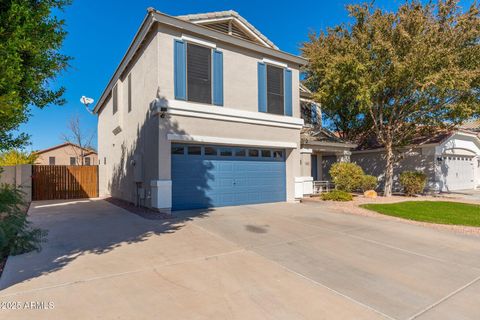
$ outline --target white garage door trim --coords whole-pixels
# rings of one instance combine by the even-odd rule
[[[259,147],[271,147],[278,148],[293,149],[297,148],[297,144],[290,142],[274,141],[260,140],[240,139],[236,139],[220,137],[204,136],[190,135],[168,134],[166,138],[170,141],[175,142],[186,143],[184,142],[193,143],[207,144],[228,145],[248,146]]]

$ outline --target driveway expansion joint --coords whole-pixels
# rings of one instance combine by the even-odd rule
[[[467,267],[473,269],[480,270],[480,267],[471,265],[461,264],[432,256],[402,248],[391,245],[374,240],[363,237],[350,234],[349,232],[356,230],[360,230],[364,228],[364,227],[355,228],[349,229],[345,231],[340,231],[329,228],[313,225],[307,224],[302,222],[296,221],[292,219],[283,217],[279,217],[279,218],[293,222],[299,224],[311,226],[320,229],[339,234],[352,238],[371,243],[391,249],[414,255],[425,258],[444,263],[448,263],[463,267]]]
[[[407,319],[410,320],[417,319],[418,317],[435,308],[452,297],[463,291],[477,282],[480,281],[480,276],[479,276],[474,279],[468,283],[461,287],[455,290],[444,297],[415,314],[409,318]]]

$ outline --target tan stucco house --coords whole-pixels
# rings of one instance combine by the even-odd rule
[[[314,179],[321,179],[323,155],[331,161],[347,160],[352,145],[345,145],[320,127],[319,107],[309,99],[311,93],[299,83],[300,70],[307,62],[304,58],[281,51],[275,44],[236,12],[227,11],[181,16],[170,16],[150,8],[130,46],[99,99],[94,111],[98,116],[98,138],[100,195],[120,198],[141,205],[165,211],[281,201],[295,201],[312,191]],[[303,136],[306,144],[302,145]]]
[[[82,148],[72,143],[65,143],[35,152],[39,156],[34,164],[41,165],[98,165],[98,159],[97,152],[91,149]]]

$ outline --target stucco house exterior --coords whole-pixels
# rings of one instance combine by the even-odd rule
[[[39,165],[97,165],[98,159],[97,152],[94,150],[86,148],[82,148],[79,146],[72,143],[64,143],[52,147],[35,152],[38,157],[34,164]]]
[[[404,171],[422,171],[428,176],[427,190],[433,192],[450,192],[475,189],[480,186],[480,140],[478,133],[462,129],[449,132],[440,131],[433,136],[416,138],[414,145],[401,150],[402,155],[394,169],[394,190],[399,191],[400,187],[398,180],[400,173]],[[351,153],[351,161],[360,165],[366,173],[379,177],[382,183],[385,166],[385,150],[380,146],[370,144],[359,148]]]
[[[302,147],[301,136],[303,131],[318,128],[319,108],[310,100],[308,90],[300,85],[299,76],[301,67],[307,63],[305,59],[282,51],[270,40],[236,12],[226,11],[173,17],[149,8],[146,16],[124,57],[106,87],[94,109],[98,116],[98,135],[100,195],[111,196],[144,206],[164,211],[280,201],[294,201],[312,192],[313,182],[312,172],[318,172],[317,160],[313,155],[325,152],[336,157],[349,156],[339,141],[328,146],[328,141],[310,141],[308,145]]]

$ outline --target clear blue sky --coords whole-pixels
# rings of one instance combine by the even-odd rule
[[[355,0],[322,1],[314,0],[293,1],[277,0],[248,1],[220,0],[146,0],[125,1],[97,0],[75,0],[61,15],[66,20],[68,35],[62,51],[73,58],[70,68],[56,81],[56,85],[63,85],[66,89],[67,104],[63,106],[52,106],[41,110],[33,108],[31,117],[28,123],[22,126],[21,130],[31,135],[31,145],[27,149],[37,150],[61,143],[60,135],[67,131],[66,125],[72,115],[79,114],[86,130],[96,130],[97,118],[87,113],[79,99],[83,95],[98,99],[126,50],[144,17],[148,7],[153,7],[167,14],[173,15],[228,10],[232,9],[238,12],[284,51],[297,54],[301,43],[307,39],[310,31],[318,31],[348,20],[345,8],[346,4],[364,2]],[[395,8],[404,1],[394,0],[377,0],[376,5],[389,10]],[[471,0],[464,0],[463,5],[472,4]]]

